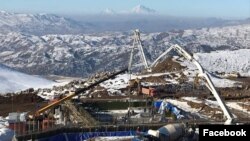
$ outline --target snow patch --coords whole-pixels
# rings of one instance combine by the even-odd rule
[[[129,74],[123,74],[116,76],[116,78],[112,79],[110,79],[100,84],[100,86],[106,88],[108,92],[112,93],[119,92],[120,92],[119,90],[123,88],[126,88],[128,86],[129,80],[129,76],[130,78]]]
[[[8,128],[8,123],[6,119],[0,116],[0,141],[8,141],[12,140],[12,139],[14,135],[14,131]]]
[[[14,92],[27,89],[30,88],[47,88],[51,87],[56,83],[37,76],[33,76],[18,72],[7,68],[3,66],[0,66],[0,82],[1,80],[0,87],[0,93]]]
[[[250,49],[238,49],[240,50],[228,51],[229,50],[223,51],[219,51],[208,53],[196,53],[194,54],[194,58],[198,60],[204,68],[211,72],[223,72],[228,73],[237,72],[244,76],[250,76]]]
[[[243,104],[240,102],[227,102],[227,104],[226,105],[231,108],[241,111],[250,115],[250,111],[247,111],[247,109],[244,109],[241,105],[240,107],[239,103]]]
[[[133,136],[112,136],[114,137],[110,136],[112,137],[99,137],[95,138],[95,141],[118,141],[121,140],[119,141],[127,140],[131,140],[135,137]]]

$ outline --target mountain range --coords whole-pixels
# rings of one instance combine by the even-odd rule
[[[173,17],[164,15],[160,15],[154,10],[141,5],[139,5],[131,10],[127,11],[123,11],[117,12],[111,9],[107,9],[101,14],[92,15],[72,16],[60,16],[52,14],[33,14],[13,13],[2,11],[0,13],[0,33],[4,33],[17,32],[34,35],[61,34],[82,34],[91,33],[114,32],[124,32],[128,31],[132,29],[139,28],[145,32],[156,32],[169,31],[175,29],[188,29],[193,28],[212,27],[230,25],[238,25],[244,23],[248,23],[249,20],[226,20],[215,18],[189,18]]]
[[[218,54],[213,52],[221,50],[228,50],[249,49],[250,45],[250,23],[249,19],[241,21],[222,21],[218,19],[188,20],[168,17],[168,23],[163,19],[152,9],[142,6],[138,6],[131,10],[129,14],[124,14],[122,19],[118,23],[116,18],[121,16],[118,14],[110,15],[99,15],[103,18],[98,18],[94,21],[87,18],[84,21],[74,20],[51,14],[28,14],[12,13],[1,11],[0,14],[0,65],[0,79],[2,83],[0,86],[4,91],[17,90],[32,87],[39,87],[53,83],[33,76],[29,76],[23,73],[35,75],[57,75],[81,77],[85,77],[103,71],[114,71],[112,70],[126,67],[133,42],[133,34],[131,30],[139,27],[142,32],[141,37],[147,60],[149,64],[174,43],[182,46],[191,53],[202,53],[199,58],[208,66],[216,65],[217,67],[212,67],[211,71],[216,71],[220,62],[230,60],[226,57],[221,59]],[[235,64],[243,64],[246,68],[228,63],[224,63],[227,68],[232,71],[236,68],[244,74],[249,74],[248,61],[242,61],[238,63],[236,59]],[[135,51],[134,68],[136,70],[142,67],[138,50]],[[209,53],[213,53],[215,60],[206,63],[208,55],[203,53]],[[32,85],[28,82],[30,86],[24,85],[24,80],[30,80],[38,82]],[[236,50],[234,58],[241,58],[236,54],[244,52],[246,57],[246,51],[242,50],[238,52]],[[106,12],[115,13],[120,13],[107,9]],[[201,27],[194,29],[188,29],[188,27]],[[173,28],[167,25],[172,25],[176,28]],[[150,31],[158,31],[154,32],[147,33]],[[151,17],[151,19],[145,18],[146,17]],[[206,24],[199,24],[199,22],[204,23]],[[228,56],[230,53],[225,52]]]
[[[8,33],[13,31],[16,32],[24,32],[24,33],[40,35],[45,34],[56,34],[75,33],[79,33],[86,32],[89,28],[90,30],[90,25],[84,24],[79,23],[71,19],[59,16],[52,14],[31,14],[11,13],[3,11],[0,11],[0,32],[3,33]]]
[[[83,76],[85,77],[91,74],[102,71],[109,71],[127,66],[128,62],[128,57],[131,50],[133,40],[133,36],[132,32],[118,32],[87,34],[79,34],[75,35],[71,34],[64,35],[54,34],[40,36],[13,32],[6,34],[0,34],[0,63],[4,64],[17,70],[31,74],[42,75],[52,74],[70,76]],[[182,30],[175,30],[167,32],[147,33],[141,33],[142,42],[145,49],[145,53],[149,63],[151,62],[167,49],[170,45],[178,43],[191,53],[200,52],[208,52],[219,50],[227,50],[244,49],[250,47],[250,23],[236,26],[227,26],[223,27]],[[134,59],[136,64],[140,63],[138,50]]]

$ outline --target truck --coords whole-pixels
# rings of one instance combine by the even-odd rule
[[[142,87],[141,90],[141,92],[139,93],[147,95],[151,97],[155,97],[157,94],[157,90],[154,88],[150,87],[146,88],[147,87]]]
[[[137,78],[136,79],[130,80],[129,81],[129,86],[134,89],[136,89],[137,94],[141,94],[148,95],[150,97],[154,97],[158,95],[158,91],[157,88],[150,86],[144,86],[141,84],[141,80]]]

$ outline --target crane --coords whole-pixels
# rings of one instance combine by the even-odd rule
[[[35,116],[39,116],[42,113],[60,104],[65,101],[70,99],[88,90],[89,89],[90,89],[103,82],[116,76],[117,75],[118,75],[127,71],[128,69],[126,68],[114,73],[108,76],[106,76],[98,81],[86,87],[78,89],[74,92],[72,92],[68,95],[59,100],[47,105],[44,107],[43,107],[36,111]]]
[[[129,73],[131,73],[131,69],[133,60],[134,53],[134,49],[137,48],[139,49],[140,53],[141,60],[143,61],[143,66],[144,64],[145,70],[146,68],[148,72],[149,71],[151,70],[147,62],[144,51],[142,45],[140,36],[140,32],[139,29],[137,29],[133,31],[134,33],[133,47],[132,48],[129,61],[128,68]]]
[[[226,105],[224,101],[222,100],[220,96],[216,90],[214,85],[210,77],[209,73],[205,70],[203,68],[199,62],[192,56],[180,46],[178,44],[174,44],[176,45],[173,45],[169,48],[163,53],[151,64],[150,68],[154,67],[162,57],[163,57],[171,51],[174,50],[179,54],[183,56],[183,57],[191,62],[198,68],[199,72],[199,76],[204,78],[206,81],[205,85],[211,92],[215,98],[218,103],[224,114],[224,116],[228,119],[225,122],[225,124],[232,124],[234,118],[232,114],[229,110],[229,109]]]

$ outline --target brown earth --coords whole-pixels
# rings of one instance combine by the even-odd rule
[[[43,106],[47,104],[44,100],[37,96],[36,97],[36,93],[31,93],[27,94],[21,94],[15,95],[11,98],[10,96],[6,97],[0,95],[0,116],[7,116],[9,112],[17,112],[34,111],[38,109],[38,105]],[[170,58],[167,58],[167,59],[159,63],[152,69],[152,73],[156,73],[173,72],[169,74],[172,76],[154,76],[146,78],[145,77],[142,81],[146,82],[161,83],[165,83],[167,82],[163,79],[166,77],[173,78],[173,79],[177,77],[174,71],[179,71],[183,69],[184,67]],[[220,93],[222,97],[230,98],[231,97],[243,97],[240,101],[245,102],[250,102],[250,98],[243,98],[245,97],[243,96],[248,96],[250,97],[250,78],[243,77],[241,78],[230,78],[230,79],[242,82],[243,84],[243,88],[217,88],[218,92]],[[92,90],[91,89],[92,93],[95,90],[101,90],[103,91],[95,92],[93,93],[94,99],[99,99],[121,98],[125,98],[129,96],[109,96],[107,90],[99,86]],[[207,112],[211,112],[215,110],[210,108],[212,107],[206,106],[201,104],[189,103],[191,107],[195,107],[200,108],[202,107],[201,111]],[[192,91],[185,92],[188,93],[195,93],[195,89],[191,89]],[[136,99],[137,98],[142,98],[144,97],[136,96],[130,96]],[[249,111],[250,107],[249,105],[245,105],[242,107],[246,107]],[[186,77],[182,77],[184,78],[179,80],[180,81],[185,81]],[[121,90],[124,91],[128,91],[128,88]],[[98,95],[102,95],[99,98]]]
[[[204,114],[209,115],[213,118],[218,119],[222,119],[223,115],[221,110],[217,108],[213,108],[203,103],[196,103],[191,101],[187,101],[187,104],[191,107],[196,109],[200,109],[199,112],[200,113],[204,113],[202,114],[206,113]],[[220,111],[220,113],[217,113],[215,112]]]
[[[93,97],[91,98],[96,98],[100,96],[103,97],[109,97],[108,92],[104,87],[99,86],[95,87],[92,91],[91,89],[90,95]],[[95,91],[96,89],[96,93]]]
[[[243,104],[239,104],[242,108],[248,110],[246,111],[250,111],[250,105]]]
[[[38,96],[35,94],[29,93],[31,94],[17,94],[13,96],[1,96],[0,94],[0,116],[6,116],[11,112],[33,112],[39,108],[39,107],[43,106],[47,105],[46,104],[43,99]]]
[[[166,58],[164,61],[160,62],[153,68],[152,69],[152,73],[159,73],[170,72],[182,70],[184,68],[186,68],[182,66],[178,63],[172,60],[172,58]]]
[[[141,82],[145,82],[158,83],[166,83],[165,78],[165,76],[149,76],[151,77],[146,77],[141,80]]]

